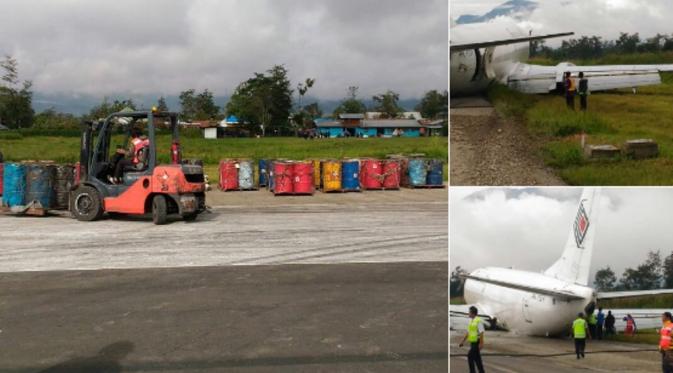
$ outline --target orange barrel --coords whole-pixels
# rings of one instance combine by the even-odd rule
[[[322,187],[324,192],[341,191],[342,187],[342,171],[341,162],[334,160],[326,160],[322,162]]]
[[[239,166],[237,160],[221,160],[219,166],[219,189],[223,191],[234,190],[239,189],[238,174],[238,170]]]
[[[399,160],[392,159],[388,159],[383,161],[383,189],[399,189],[400,185],[400,164]]]
[[[315,159],[313,161],[312,159],[313,167],[313,180],[315,189],[319,189],[321,186],[321,160]]]
[[[293,168],[294,173],[293,178],[293,190],[294,194],[314,194],[314,167],[312,161],[301,161],[294,163]]]
[[[293,194],[293,181],[294,171],[292,162],[284,161],[273,161],[273,176],[274,180],[273,185],[273,191],[275,195],[284,194]]]
[[[381,189],[383,186],[383,175],[382,162],[377,159],[366,159],[362,161],[362,165],[361,180],[362,185],[365,190],[377,189]]]

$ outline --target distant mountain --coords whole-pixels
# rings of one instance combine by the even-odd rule
[[[525,0],[511,0],[502,4],[488,12],[482,15],[461,15],[456,21],[457,24],[479,23],[488,21],[500,16],[509,16],[519,20],[527,16],[536,9],[538,5],[535,1]]]
[[[104,97],[100,96],[62,93],[47,94],[35,92],[33,98],[33,108],[36,114],[51,108],[59,112],[80,115],[88,113],[93,107],[101,103]],[[126,99],[130,98],[137,104],[140,109],[144,108],[148,109],[157,103],[159,95],[150,95],[116,94],[107,96],[109,101]],[[339,104],[343,101],[339,99],[322,99],[306,96],[303,101],[305,105],[314,102],[318,102],[321,109],[325,115],[330,115]],[[407,111],[413,111],[416,106],[420,101],[420,98],[407,98],[399,100],[399,105]],[[171,111],[180,111],[179,97],[170,95],[165,97],[167,105]],[[223,108],[229,100],[229,96],[214,96],[215,104]],[[367,107],[372,107],[375,103],[370,99],[362,99]]]

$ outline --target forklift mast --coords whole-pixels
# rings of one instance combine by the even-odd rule
[[[81,132],[80,155],[80,180],[83,181],[88,179],[90,164],[92,148],[93,130],[93,121],[83,121],[81,124]]]

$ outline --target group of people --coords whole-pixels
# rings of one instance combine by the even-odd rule
[[[616,334],[615,327],[615,318],[610,310],[606,316],[600,307],[597,314],[591,313],[585,317],[584,313],[580,312],[572,324],[572,336],[574,341],[576,358],[581,359],[585,358],[586,338],[601,340],[603,335],[607,336]],[[468,314],[469,320],[467,331],[459,345],[461,348],[467,341],[470,346],[467,356],[470,373],[485,373],[481,355],[484,344],[484,336],[485,330],[484,323],[478,315],[477,307],[471,306]],[[673,346],[672,342],[673,332],[673,315],[669,312],[664,312],[661,317],[662,327],[659,332],[660,338],[658,349],[662,357],[662,373],[673,373]],[[637,330],[634,318],[629,314],[622,319],[627,323],[623,334],[633,336]]]
[[[587,99],[589,94],[588,85],[588,79],[584,76],[584,72],[579,72],[579,81],[572,76],[571,72],[564,72],[564,90],[566,99],[566,103],[569,109],[575,111],[575,96],[579,94],[580,100],[580,108],[583,112],[587,110]]]

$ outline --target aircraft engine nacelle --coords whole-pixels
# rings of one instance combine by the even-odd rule
[[[450,68],[450,91],[453,96],[458,92],[461,94],[470,94],[482,91],[487,88],[488,84],[495,78],[495,73],[493,67],[493,56],[494,48],[486,48],[485,50],[477,49],[467,50],[456,52],[451,54]]]

